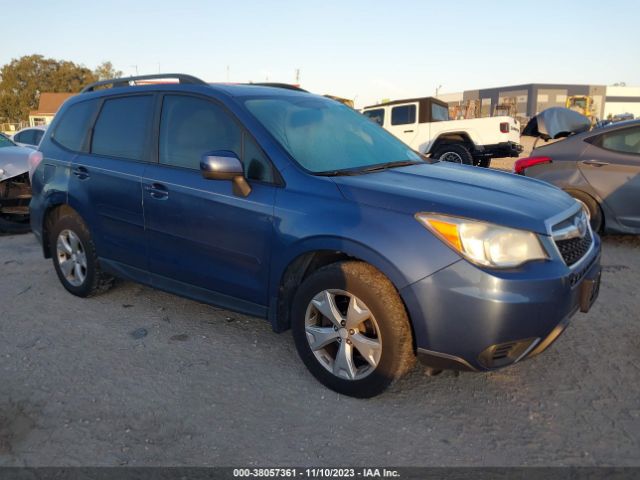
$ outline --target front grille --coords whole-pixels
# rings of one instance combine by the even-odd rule
[[[570,286],[573,287],[579,283],[580,281],[586,274],[597,260],[597,257],[594,256],[588,263],[587,265],[576,271],[571,274],[569,278]]]
[[[556,244],[561,255],[567,265],[571,266],[578,262],[588,251],[591,246],[593,240],[590,232],[588,229],[584,236],[580,238],[580,237],[563,240],[556,240]]]

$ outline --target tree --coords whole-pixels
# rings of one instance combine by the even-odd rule
[[[40,93],[45,92],[77,93],[86,85],[96,81],[104,75],[111,77],[122,74],[115,70],[110,62],[104,62],[93,71],[82,65],[76,64],[70,61],[45,58],[41,55],[28,55],[11,61],[0,69],[0,119],[5,119],[9,121],[19,121],[27,119],[30,111],[37,109]]]
[[[121,77],[123,72],[115,69],[110,61],[106,61],[99,65],[93,72],[94,76],[99,80],[106,80]]]

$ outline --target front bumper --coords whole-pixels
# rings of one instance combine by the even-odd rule
[[[460,261],[401,290],[401,294],[412,320],[419,359],[428,366],[439,369],[473,370],[484,371],[503,367],[541,353],[549,347],[567,327],[571,318],[577,311],[585,308],[585,302],[593,303],[598,291],[591,291],[591,298],[585,299],[585,282],[591,282],[600,275],[600,242],[596,235],[595,247],[575,270],[571,270],[559,262],[533,262],[516,271],[488,271],[480,269],[465,260]]]

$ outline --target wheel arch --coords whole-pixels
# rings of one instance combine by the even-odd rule
[[[315,271],[324,266],[341,261],[350,260],[362,261],[374,267],[387,277],[398,293],[400,297],[399,290],[409,282],[402,273],[382,255],[361,244],[343,239],[331,238],[324,238],[309,242],[294,248],[288,249],[291,253],[279,263],[280,267],[275,268],[271,276],[269,319],[274,331],[282,332],[290,328],[291,322],[290,313],[292,301],[299,286],[305,278]]]
[[[76,215],[80,217],[79,213],[67,204],[61,201],[57,202],[52,198],[53,202],[49,202],[43,213],[41,229],[42,233],[42,242],[43,254],[45,258],[51,258],[51,252],[48,240],[50,231],[56,219],[67,213]]]
[[[434,153],[440,146],[451,144],[460,144],[464,146],[472,153],[475,149],[475,144],[469,133],[465,131],[454,131],[450,132],[444,132],[438,135],[429,146],[425,152],[426,153]]]

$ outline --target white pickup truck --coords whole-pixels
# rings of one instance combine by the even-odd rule
[[[419,98],[393,101],[363,108],[363,114],[383,127],[415,150],[441,160],[477,166],[488,167],[493,157],[517,157],[522,150],[520,143],[520,123],[511,117],[506,116],[460,120],[450,120],[448,107],[446,103],[432,97]]]

